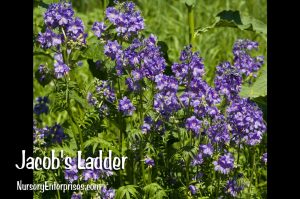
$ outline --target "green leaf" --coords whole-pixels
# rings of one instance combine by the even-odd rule
[[[156,183],[152,183],[148,185],[146,185],[143,189],[144,191],[146,196],[148,196],[145,198],[154,199],[160,199],[167,198],[167,195],[163,188],[158,184]]]
[[[139,198],[139,196],[140,196],[138,191],[137,190],[138,187],[133,185],[126,185],[128,186],[123,186],[119,188],[116,192],[116,194],[115,199],[121,199],[125,198],[124,195],[125,197],[126,195],[126,199],[129,198]]]
[[[88,59],[93,59],[91,60],[96,61],[104,57],[103,52],[103,44],[99,43],[94,43],[90,44],[84,51],[83,50],[82,57]]]
[[[206,27],[196,29],[195,34],[195,36],[197,36],[204,32],[208,31],[215,28],[222,27],[226,27],[237,28],[241,30],[245,30],[263,34],[263,35],[267,35],[267,25],[261,21],[252,17],[253,16],[242,16],[239,11],[227,10],[221,11],[223,12],[218,13],[215,19],[214,23]]]
[[[255,98],[262,96],[266,96],[267,94],[267,67],[265,64],[256,78],[255,82],[251,83],[252,84],[246,83],[245,82],[242,86],[242,88],[240,94],[241,97],[248,97],[252,99]]]

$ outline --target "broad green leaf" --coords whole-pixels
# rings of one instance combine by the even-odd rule
[[[266,35],[267,33],[267,25],[259,20],[254,18],[251,16],[242,16],[239,11],[227,10],[221,11],[223,12],[218,13],[215,19],[214,23],[206,27],[196,29],[195,33],[195,37],[204,32],[210,31],[208,30],[220,27],[228,27],[237,28],[242,30],[246,30],[259,33]]]
[[[99,43],[94,43],[90,44],[84,51],[83,50],[82,57],[88,59],[93,59],[91,60],[96,61],[102,58],[103,58],[103,44]]]
[[[268,66],[264,65],[260,73],[256,78],[255,82],[251,83],[252,84],[246,83],[242,86],[242,88],[240,94],[241,97],[248,97],[252,99],[255,98],[262,96],[266,96],[267,94],[267,67]]]

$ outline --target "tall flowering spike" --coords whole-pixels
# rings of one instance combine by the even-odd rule
[[[192,52],[191,46],[187,46],[181,51],[180,58],[181,63],[174,63],[171,68],[176,77],[182,83],[186,84],[192,79],[201,79],[205,72],[202,58],[199,57],[199,52]]]
[[[55,61],[54,62],[54,71],[55,77],[59,79],[60,78],[65,77],[63,76],[67,75],[70,70],[69,66],[66,65],[63,61],[62,54],[55,54],[54,57]]]
[[[115,27],[116,31],[119,37],[120,36],[126,38],[130,37],[130,36],[138,34],[140,31],[144,29],[144,20],[141,15],[140,11],[135,11],[135,4],[132,2],[127,2],[117,5],[121,8],[118,9],[114,7],[108,7],[106,10],[106,17]]]
[[[106,186],[102,186],[104,187],[101,187],[100,193],[101,199],[114,199],[115,197],[115,190],[111,188],[108,189]]]
[[[242,81],[242,76],[236,68],[234,68],[229,62],[225,62],[216,67],[216,74],[214,82],[216,91],[217,91],[222,95],[226,96],[229,100],[232,100],[239,96],[238,95],[241,89]]]
[[[94,22],[92,29],[93,33],[94,31],[95,37],[96,35],[99,39],[101,37],[103,33],[106,29],[107,26],[103,23],[105,22]]]
[[[119,102],[119,108],[118,106],[119,111],[123,112],[123,115],[126,116],[131,116],[136,109],[131,102],[130,99],[129,100],[126,96],[122,98]]]
[[[242,141],[251,146],[258,144],[261,142],[263,134],[266,130],[266,126],[263,120],[263,114],[259,107],[253,102],[246,98],[242,98],[233,102],[230,107],[227,108],[227,119],[229,124],[232,129],[232,133],[236,142]]]
[[[239,185],[237,181],[233,179],[234,180],[228,180],[226,185],[225,188],[225,192],[232,196],[233,197],[237,197],[240,192],[245,188],[243,187],[245,186]]]
[[[234,57],[234,65],[241,73],[246,75],[247,76],[253,75],[255,78],[256,74],[253,74],[258,71],[264,63],[264,59],[263,56],[251,57],[249,53],[249,51],[258,49],[258,44],[259,43],[248,40],[246,40],[238,39],[234,45],[233,51]]]
[[[40,115],[44,113],[47,114],[49,111],[49,106],[48,108],[49,101],[48,97],[44,96],[45,97],[38,97],[36,100],[37,103],[34,106],[33,112],[37,115]]]
[[[214,166],[215,166],[215,170],[218,171],[223,174],[227,174],[233,169],[234,165],[234,158],[232,154],[230,153],[228,153],[222,156],[220,156],[218,160],[213,162]]]
[[[194,116],[191,117],[186,120],[186,124],[185,125],[187,129],[192,131],[195,135],[199,135],[201,126],[201,121],[199,120]]]

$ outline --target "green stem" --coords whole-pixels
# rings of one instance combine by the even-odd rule
[[[255,169],[256,169],[255,166],[256,168],[255,160],[256,156],[256,152],[255,148],[251,150],[253,151],[253,157],[251,154],[252,158],[252,166],[250,180],[250,184],[248,189],[248,193],[250,197],[250,195],[252,182]]]
[[[188,16],[189,32],[189,43],[192,44],[193,50],[195,47],[195,42],[194,33],[195,27],[194,12],[193,6],[187,6],[188,10]]]

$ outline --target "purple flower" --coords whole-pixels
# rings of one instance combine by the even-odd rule
[[[230,137],[228,129],[228,124],[227,124],[224,116],[220,116],[220,117],[221,118],[212,120],[212,124],[208,127],[207,132],[208,136],[212,142],[213,143],[229,143],[230,139]]]
[[[82,194],[80,193],[76,193],[74,192],[71,197],[71,199],[82,199]]]
[[[119,37],[120,36],[121,36],[125,38],[131,37],[130,36],[138,34],[140,31],[144,29],[144,20],[141,15],[139,11],[135,11],[135,4],[132,2],[126,2],[123,4],[121,4],[121,9],[117,9],[113,7],[108,7],[106,10],[106,18],[114,25]]]
[[[68,25],[66,35],[71,39],[74,41],[79,41],[83,44],[87,43],[86,42],[85,40],[87,36],[87,35],[88,34],[84,33],[84,25],[81,19],[80,18],[76,18]]]
[[[238,95],[241,89],[242,81],[242,75],[232,66],[231,66],[229,62],[225,62],[218,66],[217,65],[215,80],[214,80],[216,92],[217,90],[221,95],[225,95],[229,100],[235,99]]]
[[[148,133],[151,129],[151,126],[153,122],[152,118],[150,116],[146,116],[148,117],[145,117],[144,122],[141,128],[143,134],[144,134]]]
[[[124,97],[119,102],[119,111],[123,112],[123,115],[127,116],[131,116],[132,115],[134,110],[136,110],[136,109],[128,98],[126,96]]]
[[[92,29],[92,30],[97,37],[99,38],[101,37],[103,32],[104,32],[106,28],[106,24],[105,26],[104,22],[94,22]]]
[[[267,164],[267,153],[264,153],[261,158],[261,161],[265,164]]]
[[[225,191],[233,197],[237,197],[240,192],[244,189],[244,186],[240,185],[239,186],[236,180],[228,180],[226,185],[225,187]]]
[[[195,195],[197,192],[197,188],[193,185],[189,185],[189,189],[192,195]]]
[[[228,174],[234,166],[234,158],[231,153],[228,153],[222,156],[220,156],[218,160],[213,162],[214,166],[215,166],[215,170],[218,171],[223,174]]]
[[[204,144],[200,145],[200,147],[199,148],[203,155],[207,157],[211,157],[213,155],[214,149],[212,145],[213,144],[208,143],[207,145]]]
[[[101,99],[105,98],[104,99],[111,103],[113,103],[116,99],[116,97],[113,89],[110,85],[110,83],[109,81],[101,80],[99,81],[97,81],[96,86],[96,92],[99,98],[100,97]]]
[[[108,190],[106,186],[102,186],[104,187],[101,187],[100,193],[101,199],[111,199],[115,198],[115,190],[110,188]]]
[[[62,42],[62,36],[55,33],[51,30],[47,28],[45,32],[43,33],[39,33],[37,39],[37,40],[40,44],[42,48],[47,49],[53,46],[56,47],[58,47]]]
[[[160,112],[163,116],[167,117],[171,115],[173,113],[180,109],[180,105],[177,98],[176,93],[172,92],[168,91],[170,92],[160,92],[154,95],[154,109],[158,112]]]
[[[91,92],[88,92],[87,99],[89,104],[95,106],[98,102],[96,98],[96,96],[95,98]]]
[[[74,10],[72,8],[71,3],[65,2],[61,3],[56,3],[50,4],[47,10],[44,15],[44,21],[47,26],[53,28],[53,29],[59,26],[65,27],[69,24],[72,19],[74,14]]]
[[[246,98],[241,98],[243,99],[238,99],[232,102],[231,106],[227,108],[227,119],[229,124],[232,129],[232,133],[236,142],[243,141],[247,144],[252,146],[260,143],[262,139],[263,134],[266,130],[266,126],[263,120],[263,113],[255,103]]]
[[[199,135],[201,126],[201,121],[199,120],[194,116],[191,117],[186,120],[186,124],[185,125],[187,129],[192,131],[193,132],[197,135]]]
[[[204,66],[203,61],[199,56],[199,52],[197,52],[193,53],[190,45],[183,48],[185,49],[181,51],[180,58],[181,63],[174,63],[171,68],[176,77],[181,83],[186,84],[188,83],[188,80],[193,79],[201,79],[204,74]]]
[[[121,51],[121,47],[116,40],[114,41],[112,41],[108,40],[106,45],[104,47],[104,53],[113,60],[115,60],[117,53],[120,53]]]
[[[47,114],[48,114],[49,110],[48,103],[49,105],[49,101],[48,97],[44,96],[45,97],[40,97],[36,98],[36,102],[37,102],[34,106],[33,111],[36,115],[40,115],[44,113]]]
[[[145,163],[148,167],[152,167],[156,165],[155,164],[154,160],[148,157],[145,159]]]
[[[173,92],[177,92],[178,87],[178,83],[176,79],[175,78],[171,76],[167,76],[162,74],[158,74],[160,75],[155,76],[156,87],[159,91],[163,91],[168,92],[168,91]]]
[[[198,153],[193,159],[191,163],[192,166],[198,166],[202,164],[204,162],[202,153]]]
[[[67,74],[70,70],[70,69],[63,61],[63,59],[62,54],[55,54],[54,57],[54,72],[57,79],[61,78]]]
[[[78,180],[79,176],[77,164],[78,164],[77,162],[77,158],[73,158],[70,163],[71,167],[70,169],[65,169],[65,179],[69,181],[70,183],[74,183],[72,182]],[[80,161],[81,166],[84,166],[84,162],[83,159],[81,163]]]
[[[241,73],[246,75],[247,76],[253,75],[255,78],[256,74],[252,74],[260,69],[263,64],[264,60],[263,56],[252,57],[249,55],[249,51],[258,49],[258,44],[259,43],[248,40],[246,40],[238,39],[234,45],[233,51],[234,57],[234,65]]]

